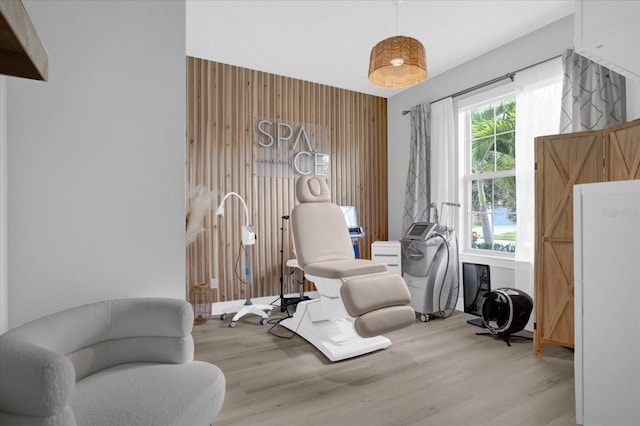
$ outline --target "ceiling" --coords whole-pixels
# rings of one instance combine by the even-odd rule
[[[416,38],[426,47],[428,79],[433,77],[572,13],[575,5],[575,0],[500,0],[494,1],[466,0],[390,1],[386,0],[368,1],[265,0],[261,1],[211,1],[195,0],[186,2],[187,55],[388,98],[406,89],[386,89],[373,86],[367,79],[369,57],[372,47],[383,39],[398,33]]]

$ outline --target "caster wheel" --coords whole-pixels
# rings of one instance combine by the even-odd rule
[[[423,322],[428,322],[429,318],[428,315],[424,314],[421,314],[420,316],[420,320]]]
[[[270,310],[269,310],[265,312],[268,317],[271,316],[272,311]]]
[[[260,320],[260,324],[262,325],[266,325],[267,323],[267,318],[261,318]]]
[[[231,321],[229,325],[229,327],[234,328],[237,326],[237,322],[235,321]]]
[[[227,316],[227,315],[228,314],[224,313],[220,315],[220,320],[224,321],[225,319],[226,321]]]

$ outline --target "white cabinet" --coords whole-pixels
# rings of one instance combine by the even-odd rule
[[[371,250],[371,256],[372,260],[378,262],[386,264],[389,272],[397,273],[402,275],[401,263],[401,246],[399,241],[376,241],[372,243]]]
[[[574,186],[574,254],[575,350],[574,361],[577,423],[587,426],[622,425],[640,425],[640,321],[638,317],[638,307],[640,303],[640,180],[631,180],[578,185]]]
[[[577,0],[575,9],[574,40],[574,46],[576,52],[629,78],[640,80],[640,51],[638,47],[640,43],[640,1],[603,1]]]

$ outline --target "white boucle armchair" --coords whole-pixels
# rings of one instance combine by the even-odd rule
[[[106,301],[77,307],[32,321],[8,331],[0,337],[0,425],[66,425],[97,426],[106,425],[203,426],[212,424],[222,405],[225,393],[224,374],[215,365],[193,360],[194,346],[192,335],[193,313],[191,305],[183,300],[155,298],[107,300]]]

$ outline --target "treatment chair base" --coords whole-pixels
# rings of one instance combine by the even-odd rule
[[[362,355],[389,347],[392,342],[384,336],[378,336],[367,338],[360,337],[355,331],[352,318],[341,318],[317,321],[312,321],[310,313],[315,305],[321,303],[321,298],[308,301],[300,302],[297,307],[295,314],[291,317],[281,321],[280,324],[299,335],[317,348],[332,362],[338,361]]]

